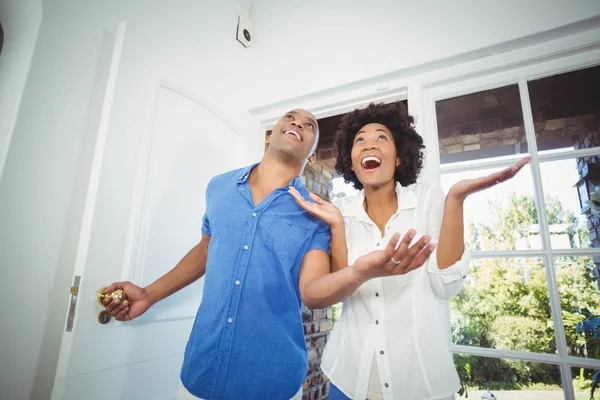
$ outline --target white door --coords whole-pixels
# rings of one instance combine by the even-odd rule
[[[184,349],[202,294],[202,280],[156,305],[145,315],[134,321],[123,323],[112,320],[106,324],[99,323],[97,316],[103,310],[96,300],[98,289],[115,281],[130,280],[141,286],[147,285],[173,267],[181,257],[200,240],[205,188],[210,178],[216,174],[242,166],[249,160],[247,135],[258,133],[258,124],[249,114],[228,110],[227,115],[215,110],[193,90],[194,65],[185,66],[186,60],[171,57],[167,60],[161,59],[169,50],[135,22],[122,22],[115,34],[112,51],[108,52],[105,92],[74,276],[75,284],[79,280],[79,290],[72,297],[72,304],[76,301],[73,327],[68,323],[63,338],[52,399],[173,399],[177,388]],[[233,126],[243,126],[243,131]]]

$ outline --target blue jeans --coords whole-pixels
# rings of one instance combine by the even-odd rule
[[[334,385],[330,382],[329,399],[330,400],[352,400],[348,397]]]

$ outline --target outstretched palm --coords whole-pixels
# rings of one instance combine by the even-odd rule
[[[342,223],[343,219],[340,210],[335,206],[312,193],[309,194],[314,203],[310,202],[303,198],[301,194],[293,187],[289,187],[289,192],[301,207],[310,213],[319,218],[331,226]]]
[[[452,196],[463,200],[468,196],[479,191],[489,188],[512,178],[530,161],[530,157],[525,157],[519,161],[514,165],[503,170],[483,177],[462,180],[453,185],[448,192],[448,196]]]

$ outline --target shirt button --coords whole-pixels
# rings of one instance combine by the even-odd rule
[[[386,383],[384,385],[386,388],[390,386],[388,385],[390,384]]]
[[[375,293],[375,296],[378,297],[379,297],[379,293]]]
[[[248,245],[244,245],[244,250],[248,250],[249,246],[248,248]]]
[[[240,285],[240,281],[238,280],[236,280],[235,283],[236,286]]]
[[[381,243],[377,243],[376,246],[378,247],[380,244]]]
[[[232,323],[233,319],[232,318],[228,318],[227,322],[230,323]]]
[[[384,353],[383,349],[382,351],[381,349],[380,354],[383,355]]]
[[[379,321],[377,320],[374,322],[377,324],[379,324]]]
[[[252,216],[255,217],[258,215],[254,212],[253,214],[252,212]]]

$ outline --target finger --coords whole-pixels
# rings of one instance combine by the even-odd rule
[[[112,313],[120,304],[121,306],[121,300],[117,298],[118,299],[115,299],[111,298],[111,302],[105,306],[105,308],[107,312]]]
[[[511,167],[506,168],[498,173],[491,175],[496,175],[496,181],[501,182],[509,179],[513,177],[526,165],[530,162],[531,158],[529,157],[525,157],[517,162],[516,164]]]
[[[493,185],[504,182],[510,179],[515,176],[518,171],[515,167],[509,167],[501,171],[491,174],[486,178],[487,183],[491,185]]]
[[[529,163],[531,159],[532,158],[528,156],[526,157],[525,157],[515,164],[515,167],[518,169],[520,169]]]
[[[416,230],[410,229],[405,235],[402,239],[400,244],[393,253],[393,257],[395,261],[400,261],[405,258],[409,248],[411,242],[416,234]],[[396,265],[401,265],[400,263]]]
[[[407,273],[424,265],[435,249],[437,245],[433,244],[428,244],[421,252],[416,255],[409,266],[405,269],[403,273]]]
[[[103,291],[104,294],[108,294],[113,292],[118,289],[123,289],[123,282],[115,282],[110,285],[111,286],[106,287]]]
[[[313,193],[309,193],[310,198],[318,204],[321,205],[327,202],[319,196]]]
[[[294,198],[299,205],[303,208],[308,211],[311,211],[310,206],[311,208],[312,203],[306,201],[296,189],[292,187],[290,187],[288,191]]]
[[[305,200],[301,195],[295,188],[290,186],[288,189],[288,193],[290,193],[299,204],[305,202]]]
[[[383,251],[384,251],[385,258],[389,260],[394,254],[400,235],[399,233],[395,233],[390,240]]]
[[[125,321],[131,318],[128,317],[129,307],[125,307],[124,309],[117,314],[116,314],[115,318],[120,321]]]
[[[112,309],[109,313],[114,317],[118,315],[120,313],[126,308],[128,308],[129,307],[122,304],[119,304],[118,306]]]
[[[402,271],[409,267],[414,259],[427,245],[431,240],[431,236],[425,235],[416,243],[409,248],[406,254],[402,260],[402,263],[398,265],[398,269]]]

